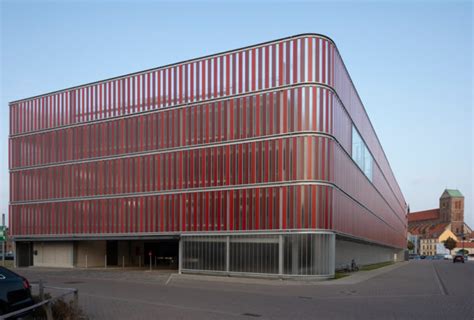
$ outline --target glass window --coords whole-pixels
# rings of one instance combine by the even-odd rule
[[[372,181],[373,173],[373,158],[364,142],[360,136],[356,128],[352,125],[352,157],[355,162],[364,173],[368,177],[370,181]]]
[[[369,178],[370,181],[372,181],[372,172],[373,160],[371,155],[368,149],[365,146],[364,151],[364,171],[365,175]]]
[[[363,164],[364,158],[364,151],[363,153],[364,148],[364,144],[359,134],[353,125],[352,130],[352,157],[353,159],[360,168],[364,168],[364,162]]]

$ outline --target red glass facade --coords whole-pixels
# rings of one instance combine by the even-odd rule
[[[65,238],[72,235],[93,236],[127,234],[156,234],[196,232],[310,230],[328,230],[348,236],[402,249],[406,244],[405,202],[381,146],[334,43],[325,36],[305,34],[60,91],[10,103],[10,217],[12,234],[18,239],[50,237]],[[352,159],[352,126],[358,130],[373,159],[372,177],[368,178]]]

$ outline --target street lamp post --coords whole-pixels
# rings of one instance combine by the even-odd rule
[[[465,239],[464,230],[464,223],[462,226],[462,231],[461,229],[462,233],[462,248],[463,256],[465,255],[464,246]]]

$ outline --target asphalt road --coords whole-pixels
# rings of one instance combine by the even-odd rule
[[[474,319],[474,262],[453,264],[449,261],[421,261],[408,262],[382,270],[359,272],[353,276],[339,280],[320,283],[301,283],[294,281],[227,280],[173,275],[169,272],[159,271],[149,272],[133,270],[59,270],[30,268],[16,270],[33,281],[43,279],[47,285],[79,288],[80,303],[91,319],[378,319]]]

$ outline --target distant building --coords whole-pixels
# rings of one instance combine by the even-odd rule
[[[456,248],[452,250],[453,255],[454,254],[459,252],[459,251],[464,249],[470,257],[474,256],[474,242],[460,242],[462,241],[458,242]]]
[[[408,233],[407,236],[408,241],[410,241],[413,243],[414,247],[411,251],[410,249],[409,252],[411,254],[419,254],[420,250],[419,251],[420,237],[419,235],[415,235]]]
[[[459,241],[455,234],[451,231],[451,224],[439,224],[432,227],[433,228],[424,229],[424,233],[420,235],[420,241],[419,246],[420,250],[418,254],[430,256],[440,254],[445,254],[447,253],[444,247],[444,241],[450,237],[457,241]]]
[[[464,222],[464,197],[459,190],[445,189],[439,200],[439,208],[416,212],[408,214],[408,229],[409,233],[422,235],[424,233],[429,229],[434,228],[440,224],[450,224],[451,231],[461,239],[463,234],[466,236],[472,232],[471,228],[466,224]]]

